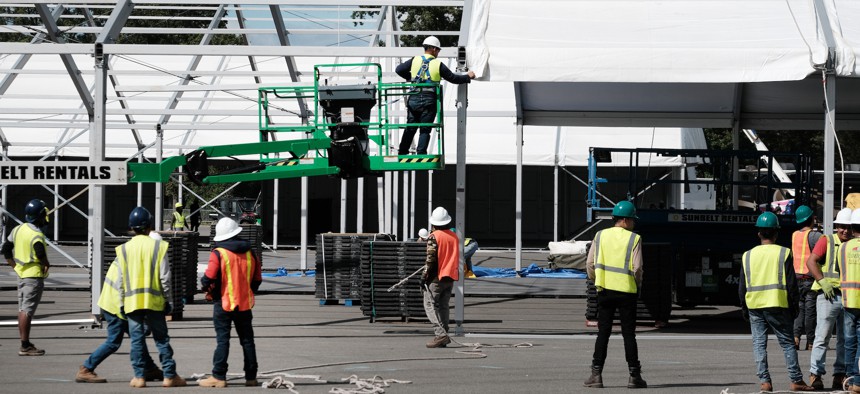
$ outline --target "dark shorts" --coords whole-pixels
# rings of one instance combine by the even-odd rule
[[[31,316],[33,316],[41,299],[44,286],[44,278],[19,278],[18,285],[18,298],[19,312],[24,312]]]

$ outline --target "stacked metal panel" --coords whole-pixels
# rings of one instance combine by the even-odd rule
[[[361,265],[362,287],[361,297],[363,314],[370,317],[372,322],[381,317],[399,317],[405,320],[412,318],[426,318],[423,306],[423,299],[419,284],[421,273],[416,274],[405,283],[389,292],[388,289],[424,266],[426,258],[426,244],[421,242],[401,242],[367,241],[362,243],[361,252]]]
[[[316,235],[316,252],[315,293],[317,298],[323,300],[343,300],[358,301],[361,297],[362,286],[360,265],[362,242],[367,241],[389,241],[393,239],[392,235],[371,233],[324,233]]]

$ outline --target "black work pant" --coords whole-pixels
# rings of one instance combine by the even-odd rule
[[[635,336],[637,300],[637,293],[627,293],[604,289],[597,293],[598,311],[598,333],[593,358],[592,367],[602,369],[606,359],[609,339],[612,331],[613,321],[616,309],[619,313],[622,336],[624,340],[625,356],[629,368],[640,368],[638,349]]]
[[[814,343],[817,318],[817,292],[811,291],[811,287],[814,282],[812,278],[804,279],[798,278],[797,283],[799,292],[798,307],[799,312],[794,321],[794,336],[799,339],[805,334],[808,345]]]

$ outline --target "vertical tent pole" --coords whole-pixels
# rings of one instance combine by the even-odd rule
[[[822,71],[824,74],[825,90],[826,114],[824,133],[824,212],[823,216],[824,224],[824,234],[832,234],[833,230],[834,187],[834,166],[835,130],[836,90],[836,76],[832,72]],[[841,200],[845,196],[840,196]]]
[[[300,244],[300,269],[305,272],[308,269],[307,264],[307,248],[308,226],[308,177],[301,177],[301,226],[300,237],[301,235]]]
[[[515,270],[520,271],[522,267],[522,183],[523,179],[522,172],[523,150],[523,128],[522,119],[518,117],[516,125],[516,163],[515,220]]]
[[[91,185],[88,194],[89,213],[88,232],[90,239],[90,246],[88,251],[89,265],[91,269],[91,314],[96,315],[101,312],[97,302],[100,296],[102,280],[102,263],[104,236],[104,185]],[[90,129],[89,159],[96,162],[105,161],[105,136],[106,120],[105,116],[108,55],[101,53],[97,50],[94,69],[94,112]],[[101,47],[102,43],[96,43],[97,48]]]
[[[557,128],[555,144],[554,167],[553,177],[554,181],[553,206],[553,241],[558,243],[559,223],[559,166],[560,156],[559,152],[560,146],[561,127],[559,125]]]
[[[155,205],[154,209],[155,219],[155,230],[161,230],[163,223],[163,190],[164,188],[162,183],[155,183]],[[156,162],[161,163],[163,159],[163,131],[160,124],[156,124]]]
[[[364,179],[360,177],[357,181],[357,187],[356,220],[356,233],[363,233],[363,225],[364,217],[363,219],[364,205]]]
[[[468,84],[457,85],[458,91],[456,107],[457,111],[457,138],[456,189],[456,214],[455,225],[459,234],[459,278],[455,285],[455,320],[456,324],[455,335],[460,336],[464,334],[463,324],[464,318],[464,302],[465,280],[464,269],[465,265],[464,246],[465,235],[467,231],[466,220],[466,134]]]
[[[345,179],[341,179],[340,184],[340,232],[345,234],[346,230],[347,206],[347,182]]]
[[[274,179],[273,181],[274,185],[273,190],[273,216],[272,220],[273,228],[273,249],[276,250],[278,249],[279,213],[279,189],[280,179]]]

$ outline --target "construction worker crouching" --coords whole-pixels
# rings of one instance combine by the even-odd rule
[[[586,264],[588,278],[592,280],[597,288],[598,318],[598,332],[591,367],[591,375],[584,383],[584,387],[603,388],[602,373],[607,356],[607,349],[616,310],[619,314],[627,364],[629,372],[628,388],[647,388],[647,383],[641,376],[641,368],[635,334],[638,290],[641,285],[643,272],[642,261],[642,241],[640,236],[632,232],[635,226],[636,212],[635,206],[630,201],[621,201],[613,209],[612,214],[614,226],[597,233],[588,254]]]
[[[131,349],[130,353],[134,376],[130,383],[130,387],[139,388],[146,387],[145,379],[146,363],[143,354],[145,350],[145,330],[144,323],[148,325],[159,352],[163,370],[163,387],[180,387],[186,385],[186,381],[176,374],[176,367],[165,318],[171,311],[171,276],[170,267],[165,260],[168,249],[168,243],[148,237],[152,227],[153,219],[149,211],[143,207],[136,207],[131,212],[129,219],[129,227],[136,233],[132,239],[116,248],[123,307],[128,320]]]
[[[769,326],[774,333],[784,353],[790,381],[789,391],[810,391],[815,390],[803,381],[803,376],[798,363],[797,350],[792,339],[792,322],[798,311],[798,293],[791,250],[776,244],[779,226],[777,215],[771,212],[764,212],[757,218],[756,225],[760,244],[742,255],[742,267],[739,278],[739,296],[744,318],[750,322],[753,342],[753,352],[757,367],[757,374],[760,380],[761,391],[769,392],[773,390],[772,380],[768,369],[767,350],[767,330]]]
[[[816,295],[816,307],[817,317],[815,337],[810,359],[810,378],[809,385],[818,390],[825,389],[822,377],[826,372],[826,355],[831,336],[836,329],[836,357],[833,364],[833,379],[831,388],[835,390],[842,390],[846,374],[845,355],[844,322],[842,298],[837,260],[838,251],[842,243],[848,241],[851,236],[850,221],[852,210],[844,207],[837,215],[834,221],[835,233],[820,237],[806,262],[809,273],[816,279],[811,288],[811,292]]]
[[[434,329],[434,339],[426,344],[427,348],[444,347],[452,341],[448,334],[450,311],[450,299],[454,282],[459,279],[459,240],[457,234],[451,230],[451,218],[446,209],[442,207],[436,207],[432,213],[429,221],[432,227],[427,239],[427,255],[425,263],[425,270],[421,279],[421,283],[425,312]]]
[[[45,354],[45,350],[36,348],[29,340],[32,319],[40,302],[44,287],[44,280],[48,275],[50,264],[47,257],[45,235],[41,229],[49,220],[46,204],[41,199],[32,199],[25,207],[25,223],[20,224],[13,229],[1,249],[8,265],[13,268],[18,276],[18,326],[21,344],[18,356],[40,356]]]
[[[206,271],[201,280],[202,287],[207,294],[207,299],[211,298],[213,302],[213,320],[217,343],[213,358],[212,376],[199,381],[199,386],[220,388],[227,387],[226,377],[228,366],[231,324],[234,325],[243,350],[244,362],[245,386],[258,386],[256,378],[258,370],[252,323],[253,318],[252,309],[255,303],[255,295],[262,281],[261,264],[254,254],[248,241],[237,237],[243,229],[235,221],[226,217],[220,219],[216,225],[215,246],[211,253]]]
[[[815,279],[810,274],[806,264],[812,250],[823,234],[815,228],[815,217],[811,208],[802,204],[795,210],[795,220],[802,228],[792,233],[792,246],[793,264],[797,280],[799,295],[799,312],[794,321],[794,334],[795,348],[800,350],[800,337],[805,334],[807,339],[805,349],[811,350],[815,341],[816,311],[816,294],[810,291]]]
[[[186,229],[185,218],[183,214],[183,205],[180,201],[175,204],[175,209],[173,213],[173,220],[172,218],[171,228],[176,231],[181,231]]]
[[[852,211],[850,222],[852,233],[850,240],[842,243],[837,254],[837,263],[840,270],[840,283],[844,312],[845,358],[848,378],[849,390],[856,393],[860,392],[860,370],[858,370],[858,361],[860,361],[860,352],[858,348],[860,344],[860,308],[860,208]]]

